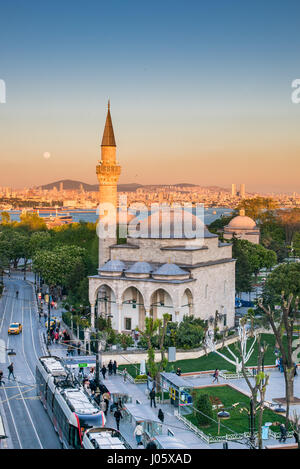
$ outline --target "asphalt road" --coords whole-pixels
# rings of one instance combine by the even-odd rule
[[[24,281],[11,278],[11,280],[5,279],[5,290],[0,302],[0,367],[4,374],[4,384],[0,389],[0,413],[4,418],[4,422],[9,438],[2,443],[2,448],[27,449],[61,449],[59,439],[49,418],[36,394],[35,371],[37,360],[43,354],[41,344],[39,329],[38,315],[35,307],[33,289],[31,285]],[[23,332],[18,335],[8,335],[7,331],[11,322],[20,322],[23,326]],[[11,361],[14,365],[15,380],[8,380],[8,366]],[[15,356],[8,356],[4,347],[13,349],[16,354]],[[17,289],[19,292],[18,299],[16,295]]]

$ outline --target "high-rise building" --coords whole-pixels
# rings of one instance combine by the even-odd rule
[[[245,198],[245,185],[243,182],[240,186],[240,196],[241,198]]]
[[[231,189],[231,193],[232,197],[235,197],[236,195],[236,184],[232,183]]]

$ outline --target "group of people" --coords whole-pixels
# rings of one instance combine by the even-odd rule
[[[283,361],[282,357],[276,356],[275,365],[282,374],[284,372]],[[297,370],[297,365],[298,364],[294,363],[294,376],[296,376],[298,375]]]
[[[100,371],[101,371],[104,380],[107,372],[108,369],[108,374],[109,376],[116,375],[118,366],[116,361],[115,359],[113,363],[111,359],[106,367],[104,363],[103,365]]]

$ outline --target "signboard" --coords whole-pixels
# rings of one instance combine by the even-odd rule
[[[89,365],[86,363],[79,363],[78,366],[80,368],[86,367]]]

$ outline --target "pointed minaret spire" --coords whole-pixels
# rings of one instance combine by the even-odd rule
[[[110,100],[108,100],[108,108],[105,126],[102,141],[101,146],[111,146],[116,147],[116,144],[114,134],[110,112]]]

